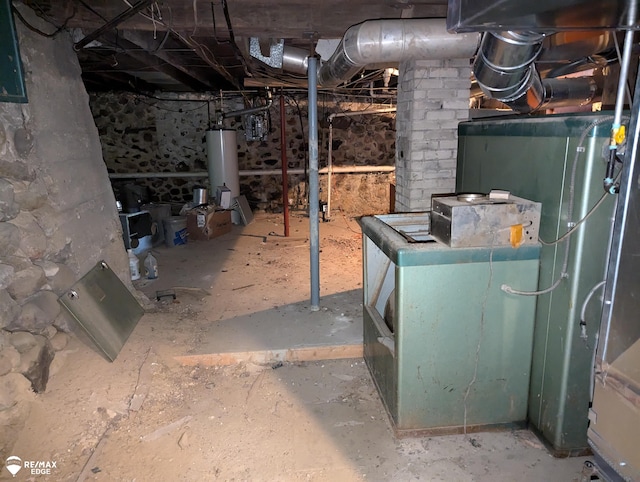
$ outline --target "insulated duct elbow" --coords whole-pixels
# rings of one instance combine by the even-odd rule
[[[478,33],[451,34],[447,32],[445,19],[400,19],[396,20],[375,20],[363,22],[348,29],[338,47],[330,59],[321,66],[318,73],[318,84],[324,87],[334,87],[348,80],[368,64],[390,64],[412,59],[435,60],[454,58],[471,58],[476,51],[480,37]]]
[[[552,79],[540,79],[538,73],[534,72],[530,88],[527,90],[526,94],[513,101],[504,102],[513,110],[520,113],[530,113],[543,108],[548,109],[580,105],[581,106],[592,102],[599,91],[599,87],[594,79],[589,77]]]
[[[535,67],[534,63],[540,54],[545,34],[530,32],[508,32],[487,32],[483,36],[478,54],[474,62],[473,71],[480,88],[486,96],[501,101],[517,112],[528,113],[543,108],[553,108],[574,105],[584,105],[592,101],[598,90],[595,80],[591,78],[551,78],[541,79]]]
[[[535,69],[534,62],[540,53],[544,34],[529,32],[508,32],[488,32],[483,35],[478,54],[473,65],[473,72],[482,91],[491,98],[507,103],[517,100],[527,92],[536,79],[537,74]]]

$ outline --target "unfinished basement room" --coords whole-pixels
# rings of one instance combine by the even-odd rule
[[[0,481],[446,481],[640,481],[640,169],[639,8],[637,0],[373,0],[288,2],[283,0],[0,0]]]

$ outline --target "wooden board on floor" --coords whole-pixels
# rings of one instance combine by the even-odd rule
[[[311,361],[353,358],[363,358],[363,344],[346,345],[318,346],[287,349],[244,352],[206,354],[173,357],[184,366],[225,366],[243,363],[268,364],[278,362],[288,362]]]

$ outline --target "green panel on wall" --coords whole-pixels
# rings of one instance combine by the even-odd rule
[[[11,11],[11,5],[10,0],[0,0],[0,101],[4,102],[19,103],[27,103],[27,98],[22,66],[18,45],[18,41]]]

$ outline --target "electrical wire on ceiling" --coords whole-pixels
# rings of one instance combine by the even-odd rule
[[[368,99],[370,102],[368,106],[363,109],[359,109],[359,111],[366,112],[370,110],[377,110],[383,108],[395,107],[395,104],[388,102],[381,102],[375,98],[373,99],[369,96],[365,96],[364,98]],[[337,94],[333,92],[330,93],[333,97],[333,103],[338,106],[342,103],[349,103],[353,101],[359,97],[356,96],[348,95],[344,95],[344,99],[340,100]],[[392,112],[388,112],[389,115],[396,115]],[[341,112],[351,112],[349,111],[343,111]],[[359,100],[358,103],[362,103]]]
[[[322,89],[321,87],[317,89],[319,93],[323,92],[361,99],[366,99],[385,106],[394,105],[394,101],[397,97],[397,89],[394,87],[388,88],[382,87],[373,89],[390,93],[384,96],[385,102],[381,102],[379,96],[375,95],[371,96],[371,89],[368,85],[367,87],[342,87]],[[277,82],[279,86],[284,88],[291,92],[297,91],[302,92],[308,92],[304,87],[306,84],[306,79],[298,79],[301,81],[289,80],[284,76],[278,76],[266,71],[258,69],[255,75],[264,79],[268,82],[269,81]],[[300,81],[305,83],[301,85]]]
[[[197,8],[197,0],[192,2],[195,27],[191,35],[184,35],[174,29],[172,11],[170,5],[163,5],[168,10],[169,23],[164,19],[160,5],[155,1],[149,8],[149,13],[139,12],[142,17],[152,22],[154,29],[154,39],[157,38],[157,26],[161,25],[166,29],[165,34],[158,46],[147,52],[154,53],[163,49],[168,39],[172,35],[179,41],[196,52],[198,56],[217,71],[228,81],[237,88],[248,103],[249,99],[245,92],[245,88],[230,73],[225,66],[216,60],[216,56],[209,47],[193,38],[197,30],[198,17]],[[378,69],[364,74],[348,83],[336,89],[331,90],[350,95],[359,94],[363,98],[371,97],[366,94],[367,88],[370,92],[380,89],[390,90],[386,87],[371,87],[371,82],[382,76],[384,69]],[[250,75],[246,61],[235,41],[228,8],[227,1],[222,0],[220,4],[223,8],[230,40],[226,41],[221,40],[217,32],[214,2],[210,2],[214,35],[214,41],[218,44],[227,43],[232,45],[246,75]],[[280,72],[276,75],[263,68],[257,68],[259,74],[268,79],[280,83],[288,83],[291,88],[301,87],[298,82],[306,81],[306,77]],[[79,0],[80,4],[97,16],[106,21],[105,17],[83,0]],[[127,53],[129,49],[116,45],[116,51]],[[122,1],[131,8],[131,3],[127,0]]]
[[[374,70],[368,73],[362,72],[359,77],[352,80],[343,84],[342,88],[348,88],[359,83],[365,83],[377,76],[382,77],[385,69],[380,69]]]
[[[14,14],[26,28],[37,34],[47,38],[54,38],[61,32],[66,29],[69,21],[74,18],[77,12],[77,8],[74,5],[72,14],[64,20],[63,24],[59,26],[46,17],[48,17],[42,8],[35,2],[32,3],[39,9],[42,14],[41,18],[52,25],[57,28],[54,32],[47,33],[30,24],[22,15],[18,9],[12,4],[11,9]]]
[[[382,102],[377,99],[372,99],[369,94],[357,94],[347,91],[344,92],[333,89],[328,89],[320,90],[319,88],[319,95],[330,95],[334,97],[336,103],[341,102],[347,102],[351,101],[356,102],[361,102],[365,100],[371,103],[372,108],[378,108],[393,107],[395,104],[391,102]],[[306,89],[301,88],[298,86],[291,88],[286,88],[286,93],[290,95],[299,94],[304,96],[308,93]]]
[[[245,75],[249,76],[250,73],[247,68],[246,62],[235,40],[235,36],[233,30],[230,18],[227,2],[226,0],[222,0],[223,11],[227,27],[231,45],[232,45],[236,53],[236,57],[240,59],[245,71]]]
[[[218,35],[217,30],[215,11],[215,5],[213,1],[210,2],[211,9],[211,13],[213,26],[213,30],[214,34],[213,39],[217,44],[230,44],[230,41],[225,39],[226,40],[221,40]]]
[[[153,23],[155,30],[156,22],[162,25],[184,44],[194,49],[201,58],[223,76],[229,82],[237,88],[244,95],[244,90],[236,78],[231,75],[225,67],[216,60],[214,55],[207,46],[197,41],[191,36],[187,35],[186,37],[165,22],[162,18],[162,14],[157,2],[153,2],[158,11],[158,19],[143,12],[137,13]],[[171,8],[168,4],[164,6],[170,11],[170,18],[172,18]],[[132,5],[126,0],[122,1],[130,7]],[[194,1],[194,8],[197,8],[197,3]]]
[[[324,89],[320,86],[318,92],[325,91],[351,93],[357,92],[361,93],[366,97],[365,93],[369,92],[368,97],[371,97],[370,93],[373,89],[388,92],[391,99],[397,90],[397,87],[371,87],[370,82],[382,80],[384,75],[385,69],[377,69],[363,74],[362,76],[351,81],[339,87]],[[256,77],[260,77],[281,84],[288,84],[284,86],[294,88],[306,85],[307,77],[294,74],[290,72],[275,72],[262,63],[258,63],[253,69]]]
[[[299,81],[293,80],[285,80],[284,78],[280,78],[270,73],[264,72],[257,70],[255,73],[260,77],[274,82],[279,84],[278,87],[291,88],[302,88]]]
[[[192,0],[192,6],[194,21],[194,27],[191,36],[195,36],[198,26],[197,2],[197,1],[198,0]]]
[[[155,41],[157,38],[157,24],[155,20],[155,12],[154,8],[157,8],[158,12],[158,18],[161,22],[162,18],[162,15],[157,3],[156,1],[149,6],[151,13],[151,18],[154,19],[153,24],[154,29],[153,32],[153,37]]]
[[[113,56],[114,62],[109,64],[113,67],[118,65],[118,61],[116,55],[119,53],[127,53],[131,51],[142,51],[147,52],[147,49],[128,49],[119,45],[118,40],[120,37],[120,32],[118,28],[115,28],[116,39],[115,43],[106,41],[110,46],[107,50],[111,52],[115,50],[115,53],[107,56],[105,56],[99,52],[100,48],[94,48],[90,49],[92,53],[97,56],[102,55],[103,58]],[[155,33],[156,29],[155,8],[159,19],[162,20],[162,14],[158,5],[155,1],[151,6],[152,17],[147,16],[143,12],[139,12],[143,17],[151,19],[154,23],[154,38],[156,38]],[[173,18],[170,11],[169,21],[170,27],[167,30],[163,38],[157,47],[149,52],[156,52],[162,48],[167,40],[172,29],[172,24]],[[109,20],[99,12],[89,5],[83,0],[79,0],[80,4],[96,16],[100,17],[103,21],[107,22]],[[128,84],[131,88],[133,92],[142,95],[147,95],[129,81]],[[156,71],[155,66],[146,66],[135,69],[141,71]],[[131,4],[127,1],[123,0],[127,4],[131,9]],[[159,65],[169,65],[166,61]]]

